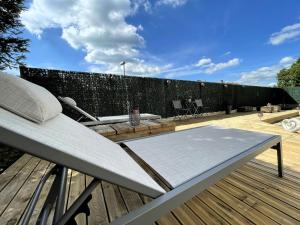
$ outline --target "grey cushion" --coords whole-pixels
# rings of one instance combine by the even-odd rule
[[[281,136],[229,128],[225,128],[216,126],[207,126],[161,135],[125,142],[125,144],[168,182],[172,187],[176,187],[195,177],[208,171],[234,158],[239,155],[246,155],[263,148],[265,144],[271,142],[275,139],[279,141]]]
[[[0,71],[0,106],[10,111],[34,122],[41,123],[55,117],[62,112],[62,108],[59,102],[49,91],[42,87],[25,80],[16,76],[10,75]]]

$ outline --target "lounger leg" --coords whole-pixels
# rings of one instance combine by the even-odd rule
[[[56,204],[55,212],[53,220],[55,224],[60,218],[61,218],[64,212],[65,200],[66,191],[67,177],[68,170],[66,167],[62,167],[58,172],[58,177],[60,181],[59,183],[58,192],[58,196]]]
[[[56,200],[57,200],[58,191],[59,183],[59,178],[56,176],[54,181],[48,194],[44,204],[37,220],[37,225],[45,225],[47,222],[50,212],[54,205]]]
[[[283,177],[283,166],[282,151],[282,143],[280,142],[271,148],[275,149],[277,151],[277,155],[278,171],[278,175],[279,177]]]
[[[64,212],[65,198],[65,194],[67,178],[67,173],[68,169],[66,167],[62,166],[57,166],[57,168],[55,172],[55,178],[45,202],[40,214],[38,218],[37,224],[42,225],[46,224],[51,210],[56,202],[56,205],[54,213],[53,224],[55,224],[63,214]]]
[[[71,224],[70,223],[78,213],[89,211],[87,204],[91,198],[91,193],[99,183],[99,180],[95,178],[93,180],[84,191],[75,201],[71,206],[59,220],[56,224],[57,225]]]
[[[45,184],[49,177],[53,175],[57,169],[58,167],[59,166],[55,166],[53,169],[46,174],[45,175],[40,181],[33,195],[27,208],[25,212],[21,223],[19,224],[26,225],[28,224],[32,214],[36,205],[42,190]]]

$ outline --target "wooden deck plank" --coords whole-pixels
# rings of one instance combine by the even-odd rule
[[[253,224],[251,225],[255,224],[249,220],[242,215],[237,212],[229,205],[228,205],[222,201],[206,190],[201,193],[197,195],[197,197],[217,213],[229,223],[234,225],[247,224]]]
[[[273,207],[267,204],[259,199],[252,196],[246,192],[241,189],[238,188],[233,185],[232,184],[222,180],[223,181],[217,182],[217,186],[221,188],[240,200],[240,201],[245,203],[254,208],[265,215],[274,220],[278,223],[281,224],[285,224],[290,225],[299,223],[298,222],[298,221],[290,217],[284,213]]]
[[[163,216],[155,222],[159,225],[181,225],[181,224],[176,218],[173,214],[174,213],[168,213],[164,215]],[[141,196],[142,201],[143,199],[144,204],[145,204],[151,201],[152,199],[146,196],[142,195]]]
[[[108,211],[110,221],[112,221],[124,215],[128,212],[125,204],[123,200],[118,186],[103,181],[102,183],[104,196]]]
[[[28,162],[32,157],[31,155],[25,154],[23,156],[4,171],[0,174],[0,194],[3,189],[11,180]]]
[[[268,173],[269,174],[274,177],[277,177],[278,172],[277,171],[277,166],[270,164],[264,163],[260,161],[255,160],[251,160],[253,161],[249,162],[249,165],[253,166],[255,169],[260,170],[261,170]],[[286,169],[284,171],[285,173],[282,179],[281,177],[282,182],[283,181],[287,180],[296,184],[296,185],[300,185],[300,174],[293,172],[295,171],[290,171]]]
[[[192,199],[187,202],[186,203],[189,208],[204,221],[205,224],[220,225],[228,225],[229,223],[216,213],[212,210],[206,205],[198,198],[197,197],[193,197]]]
[[[41,160],[37,158],[32,158],[25,166],[22,170],[20,170],[16,176],[8,183],[2,191],[0,197],[0,215],[1,217],[3,213],[6,208],[10,203],[14,197],[19,191],[27,179],[38,164]]]
[[[180,223],[184,224],[195,225],[204,225],[205,223],[189,208],[184,204],[180,205],[182,206],[176,208],[173,210],[172,211],[174,215],[180,222]]]
[[[143,204],[143,202],[140,197],[138,193],[128,190],[124,188],[120,187],[120,192],[125,203],[126,207],[129,212],[141,207]]]
[[[105,225],[109,223],[109,221],[105,204],[103,192],[102,187],[101,181],[93,191],[92,194],[92,198],[88,205],[89,205],[91,214],[90,215],[88,218],[88,224],[91,225],[95,224],[100,225]],[[87,185],[91,182],[93,178],[89,176],[86,176],[86,181]]]
[[[37,186],[39,182],[39,181],[44,175],[48,168],[50,163],[47,161],[42,160],[38,164],[25,182],[22,187],[22,191],[19,191],[7,207],[1,216],[1,220],[0,224],[7,224],[17,222],[19,221],[21,217],[23,212],[30,200],[32,195],[33,194],[31,190],[34,190]]]
[[[84,191],[85,187],[85,175],[73,170],[72,172],[69,193],[68,203],[67,208],[69,208],[74,202],[80,194]],[[77,223],[78,224],[82,225],[86,225],[87,223],[85,214],[81,213],[82,214],[77,215],[75,219]]]
[[[291,196],[296,199],[300,200],[300,192],[299,187],[298,185],[283,179],[279,179],[276,177],[271,176],[267,174],[265,174],[258,170],[254,168],[252,168],[248,166],[245,166],[238,170],[238,172],[257,181],[267,186],[275,189],[281,192]]]
[[[259,199],[284,213],[297,220],[298,221],[300,221],[300,211],[292,206],[278,199],[273,197],[274,196],[267,195],[262,191],[258,190],[254,187],[253,187],[248,183],[238,179],[237,178],[232,176],[229,176],[225,178],[226,181],[235,186],[241,189],[249,194],[254,197]]]
[[[256,224],[273,225],[277,225],[278,223],[271,219],[266,216],[260,212],[250,205],[238,200],[237,198],[225,191],[219,188],[218,186],[214,185],[208,189],[209,192],[215,196],[220,199],[228,205],[230,205],[232,208],[251,221]]]
[[[279,191],[272,187],[268,186],[253,179],[238,172],[234,172],[230,175],[250,185],[256,189],[257,190],[259,190],[263,192],[288,204],[295,208],[300,209],[300,201],[297,199],[293,198],[290,196],[284,193]]]

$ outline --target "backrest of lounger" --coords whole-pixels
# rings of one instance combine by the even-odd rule
[[[22,150],[28,153],[61,165],[63,165],[84,173],[125,187],[150,196],[155,197],[164,192],[162,188],[157,184],[151,178],[121,147],[63,114],[59,114],[56,118],[50,120],[42,124],[37,124],[23,118],[10,112],[0,108],[0,142],[4,143]]]
[[[6,101],[5,104],[0,105],[0,142],[19,149],[41,158],[76,170],[92,176],[96,177],[150,196],[155,197],[165,192],[132,158],[118,145],[84,126],[70,118],[62,114],[59,110],[61,106],[58,101],[47,107],[47,99],[54,101],[53,96],[45,89],[36,87],[36,85],[31,85],[21,78],[12,78],[0,74],[0,95],[6,93],[5,88],[9,85],[13,88],[18,88],[18,92],[10,92],[12,99],[16,100],[14,93],[18,94],[18,101]],[[29,110],[24,111],[19,107],[22,103],[23,96],[26,96],[27,104],[36,103],[36,110],[41,111],[41,118],[48,115],[47,110],[53,110],[52,106],[58,109],[55,117],[50,117],[40,123],[34,122],[22,115]],[[13,81],[6,85],[2,85],[6,78]],[[15,107],[19,110],[17,114],[13,112]],[[36,117],[40,115],[32,114]],[[23,86],[21,82],[25,82]]]

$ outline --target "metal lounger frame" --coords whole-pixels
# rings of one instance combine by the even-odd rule
[[[277,151],[278,173],[279,178],[283,176],[282,148],[281,137],[275,135],[272,139],[253,147],[253,150],[249,152],[247,151],[213,168],[206,172],[201,174],[181,185],[164,194],[136,210],[131,212],[124,216],[113,221],[110,225],[122,225],[126,224],[131,225],[150,224],[168,212],[207,188],[226,176],[232,171],[264,151],[269,148],[273,148]],[[57,165],[42,178],[33,195],[21,222],[22,225],[27,225],[36,205],[43,187],[47,179],[52,175],[56,176],[37,221],[37,225],[46,224],[50,211],[55,203],[55,211],[53,220],[53,224],[61,225],[66,224],[71,225],[76,224],[74,217],[78,214],[83,212],[89,215],[88,203],[92,197],[91,194],[94,189],[100,181],[95,178],[93,180],[84,191],[76,200],[68,210],[64,213],[67,170],[64,166]]]

